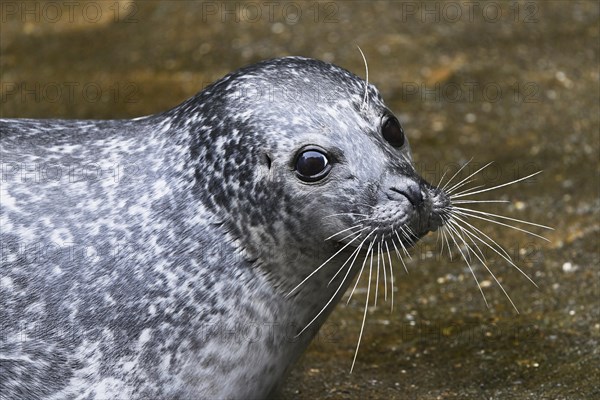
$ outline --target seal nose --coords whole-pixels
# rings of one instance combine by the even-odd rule
[[[423,202],[423,195],[419,183],[413,180],[409,179],[404,179],[401,183],[390,188],[391,191],[398,193],[406,197],[415,208],[417,208],[421,206]]]

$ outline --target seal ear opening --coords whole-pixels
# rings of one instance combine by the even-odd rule
[[[266,165],[269,170],[271,169],[272,161],[268,154],[266,153],[264,154],[265,160]]]

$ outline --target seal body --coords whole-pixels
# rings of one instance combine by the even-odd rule
[[[91,121],[0,119],[2,152],[1,233],[2,241],[0,375],[0,397],[9,399],[118,398],[263,398],[273,391],[307,345],[355,276],[362,262],[345,264],[359,244],[386,243],[395,227],[412,227],[415,239],[438,226],[445,196],[421,180],[410,165],[408,143],[396,148],[381,134],[382,118],[388,111],[375,88],[346,70],[320,61],[291,57],[263,62],[232,73],[189,100],[165,113],[129,120]],[[330,170],[322,180],[308,182],[298,179],[298,154],[309,145],[325,150]],[[325,240],[345,230],[355,236]]]

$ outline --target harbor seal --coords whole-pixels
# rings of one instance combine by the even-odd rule
[[[0,119],[2,154],[2,271],[0,291],[2,335],[0,345],[0,396],[11,399],[202,398],[262,398],[271,394],[314,336],[353,279],[374,258],[397,246],[405,248],[443,224],[450,201],[444,192],[423,180],[412,167],[410,147],[401,125],[384,103],[376,88],[345,69],[320,61],[295,56],[261,62],[231,73],[177,107],[163,113],[129,120],[58,120]]]

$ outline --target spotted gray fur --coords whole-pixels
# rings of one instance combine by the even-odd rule
[[[381,122],[387,110],[376,88],[368,84],[368,97],[363,104],[365,81],[344,69],[316,60],[292,57],[263,62],[238,70],[168,112],[130,120],[89,121],[0,119],[2,154],[2,242],[0,374],[0,396],[7,399],[220,398],[263,398],[273,391],[314,336],[344,290],[308,330],[295,336],[323,307],[341,283],[341,273],[330,286],[326,284],[350,254],[346,249],[289,297],[290,290],[342,247],[342,243],[323,239],[357,223],[354,213],[372,216],[365,224],[384,239],[394,226],[408,225],[420,236],[440,225],[440,210],[447,202],[443,193],[424,182],[411,167],[409,147],[393,148],[381,137]],[[325,180],[312,184],[302,183],[294,174],[294,156],[305,144],[319,145],[336,157],[333,168]],[[417,190],[424,201],[416,207],[402,190]]]

